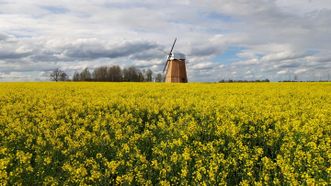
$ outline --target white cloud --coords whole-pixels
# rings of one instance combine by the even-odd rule
[[[191,69],[196,70],[204,70],[214,68],[216,67],[214,63],[210,62],[206,62],[204,63],[199,63],[192,66],[191,65]]]
[[[299,74],[303,73],[307,71],[307,69],[303,69],[305,68],[301,69],[298,69],[294,71],[295,74]]]
[[[285,74],[289,72],[285,70],[280,70],[282,71],[278,71],[277,74]]]
[[[42,79],[46,81],[47,77],[41,75],[51,68],[61,67],[71,72],[87,67],[117,64],[122,66],[133,65],[150,68],[157,72],[161,71],[165,54],[167,53],[175,36],[179,38],[174,51],[187,53],[189,81],[218,81],[214,78],[250,78],[265,77],[274,80],[282,80],[281,72],[289,70],[293,73],[306,74],[305,78],[309,79],[308,73],[319,74],[325,75],[331,68],[330,44],[331,40],[331,2],[327,0],[261,0],[179,1],[113,1],[99,0],[65,1],[37,0],[27,1],[13,0],[11,1],[1,1],[0,12],[0,72],[12,75],[1,76],[3,80],[21,80]],[[233,53],[226,52],[232,47],[239,48]],[[222,56],[222,64],[217,60]],[[247,71],[253,72],[245,76]]]

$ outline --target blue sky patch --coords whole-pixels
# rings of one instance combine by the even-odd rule
[[[59,6],[42,6],[41,8],[48,11],[49,12],[55,14],[64,14],[68,12],[69,12],[69,10],[63,7]]]
[[[215,12],[209,12],[211,13],[206,13],[205,12],[204,17],[210,20],[215,20],[229,23],[230,22],[235,22],[237,21],[234,17],[226,15],[221,13]]]
[[[229,47],[225,52],[214,57],[213,60],[217,62],[217,63],[224,64],[229,64],[236,61],[242,60],[243,59],[236,54],[240,52],[245,49],[241,47]]]

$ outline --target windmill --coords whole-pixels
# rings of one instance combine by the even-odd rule
[[[177,38],[175,38],[174,42],[168,55],[167,58],[163,71],[163,73],[166,72],[165,77],[165,82],[172,82],[183,83],[187,83],[187,77],[186,68],[185,55],[181,53],[173,53],[173,50],[177,40]]]

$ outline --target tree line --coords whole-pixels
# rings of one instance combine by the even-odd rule
[[[59,69],[56,69],[50,73],[50,79],[53,81],[89,81],[112,82],[153,82],[153,81],[157,82],[161,82],[164,80],[163,76],[160,72],[154,76],[153,71],[149,69],[145,70],[141,70],[133,66],[128,67],[123,69],[119,66],[115,65],[116,66],[101,66],[96,68],[91,71],[87,68],[86,68],[79,72],[74,72],[72,79],[69,79],[69,76],[63,71]]]
[[[234,80],[230,79],[228,80],[222,79],[224,80],[220,80],[219,83],[248,83],[263,82],[270,82],[270,81],[269,79],[265,79],[259,80],[261,79],[253,80]]]

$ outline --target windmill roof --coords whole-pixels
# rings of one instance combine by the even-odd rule
[[[186,59],[186,56],[182,53],[172,53],[171,57],[170,55],[170,60],[179,59],[184,60],[182,59]]]

